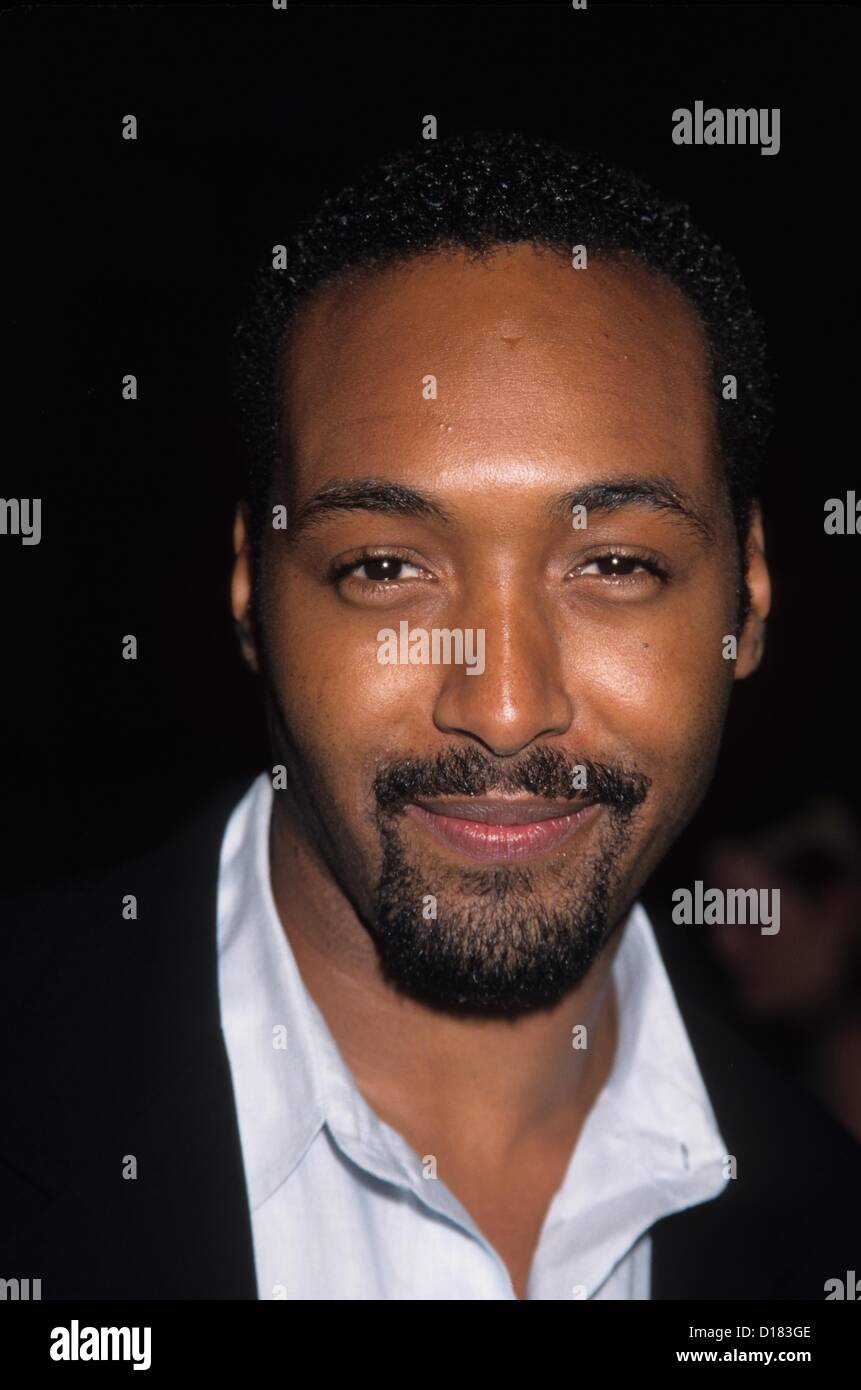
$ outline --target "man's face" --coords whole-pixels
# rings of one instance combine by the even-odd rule
[[[304,307],[282,367],[290,465],[275,482],[271,502],[286,504],[293,525],[263,537],[256,658],[267,682],[275,760],[287,766],[290,790],[277,804],[337,883],[375,940],[384,971],[397,986],[441,1007],[510,1011],[555,1002],[580,981],[647,877],[701,800],[712,772],[732,681],[755,665],[753,625],[764,604],[764,563],[756,561],[753,611],[733,662],[723,640],[736,632],[738,548],[714,455],[714,415],[704,340],[694,313],[670,284],[630,263],[574,269],[555,256],[524,245],[499,251],[488,265],[442,254],[323,290]],[[248,551],[237,563],[234,611],[247,611],[250,580]]]

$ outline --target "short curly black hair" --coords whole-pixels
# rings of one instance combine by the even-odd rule
[[[590,254],[628,252],[670,280],[695,308],[705,332],[717,408],[718,445],[742,555],[773,415],[773,378],[763,330],[734,260],[692,223],[687,205],[661,196],[635,176],[592,153],[576,153],[542,139],[509,132],[478,132],[424,143],[381,161],[349,186],[331,194],[286,240],[286,268],[273,269],[271,259],[259,269],[246,311],[235,332],[232,371],[237,440],[245,474],[245,495],[255,544],[267,517],[269,489],[283,434],[278,371],[290,326],[300,305],[324,282],[356,269],[393,266],[436,251],[457,250],[483,258],[501,245],[524,242],[570,255],[572,246],[584,244]],[[736,376],[738,399],[725,401],[721,382],[725,374]]]

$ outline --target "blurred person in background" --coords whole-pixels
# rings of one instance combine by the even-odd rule
[[[764,935],[748,924],[710,925],[710,942],[733,983],[739,1005],[764,1029],[796,1074],[857,1138],[861,1139],[861,834],[856,820],[843,804],[823,798],[746,840],[724,837],[714,842],[707,856],[706,870],[709,887],[738,887],[780,890],[780,932]]]

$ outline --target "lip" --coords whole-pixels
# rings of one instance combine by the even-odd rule
[[[520,801],[485,798],[472,798],[467,801],[409,803],[404,812],[423,825],[439,841],[469,858],[484,862],[504,862],[528,858],[559,847],[595,818],[601,803],[593,803],[560,813],[558,803],[543,803],[535,798]]]

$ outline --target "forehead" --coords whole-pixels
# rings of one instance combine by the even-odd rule
[[[691,484],[710,475],[714,414],[705,337],[695,311],[672,284],[632,259],[593,261],[582,271],[549,250],[522,245],[497,250],[487,263],[470,262],[463,252],[440,253],[374,273],[363,272],[324,287],[300,310],[280,371],[294,480],[303,494],[330,475],[388,474],[403,479],[457,466],[460,486],[481,486],[501,468],[542,459],[587,470],[641,472],[645,463]]]

